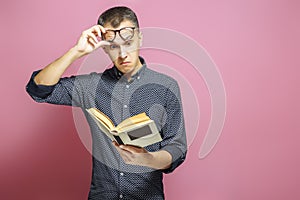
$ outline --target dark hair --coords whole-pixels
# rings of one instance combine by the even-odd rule
[[[135,26],[135,27],[139,28],[139,25],[137,17],[133,10],[130,9],[130,8],[122,6],[117,6],[119,7],[113,7],[105,11],[99,16],[98,20],[98,24],[102,26],[103,26],[108,23],[113,27],[115,28],[119,26],[121,22],[122,22],[125,20],[130,20]]]

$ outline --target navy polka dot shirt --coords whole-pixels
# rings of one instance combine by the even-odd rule
[[[61,78],[57,84],[52,86],[38,85],[32,80],[39,71],[34,72],[26,88],[31,97],[37,102],[80,107],[85,114],[91,130],[93,145],[93,165],[91,185],[89,195],[89,200],[110,199],[128,199],[132,200],[145,199],[151,199],[155,200],[164,199],[163,185],[162,181],[163,173],[170,173],[182,163],[186,156],[187,149],[186,138],[180,93],[177,82],[172,78],[163,74],[154,71],[148,68],[143,58],[140,57],[142,67],[129,81],[115,66],[106,70],[102,73],[94,73]],[[172,156],[172,166],[168,169],[162,170],[158,170],[140,166],[126,164],[122,159],[116,150],[111,141],[98,127],[85,110],[92,107],[96,107],[110,117],[116,125],[126,118],[145,111],[149,117],[154,120],[163,139],[161,142],[147,146],[145,149],[151,152],[162,150],[168,151]]]

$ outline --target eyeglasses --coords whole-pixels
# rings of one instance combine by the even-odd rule
[[[120,36],[122,40],[127,41],[133,38],[134,36],[135,28],[137,27],[125,27],[123,28],[122,28],[118,30],[106,30],[106,32],[101,34],[103,35],[102,36],[104,40],[111,42],[116,38],[116,33],[119,33],[119,37]]]

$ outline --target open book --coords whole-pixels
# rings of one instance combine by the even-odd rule
[[[91,116],[94,120],[98,126],[112,141],[116,141],[119,144],[133,145],[136,146],[143,147],[162,141],[159,131],[158,131],[154,121],[149,118],[145,113],[141,113],[128,118],[121,122],[119,125],[115,126],[110,118],[96,108],[90,108],[86,110]]]

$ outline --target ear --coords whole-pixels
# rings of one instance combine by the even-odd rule
[[[141,48],[143,40],[143,35],[141,31],[140,31],[138,35],[139,41],[139,45]]]

